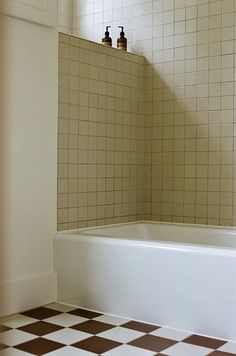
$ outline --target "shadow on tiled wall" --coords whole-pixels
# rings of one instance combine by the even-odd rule
[[[236,224],[233,218],[234,202],[233,172],[234,168],[234,129],[232,100],[233,96],[232,79],[226,74],[219,78],[212,76],[210,72],[204,70],[204,63],[200,61],[192,61],[192,66],[186,68],[186,62],[177,64],[173,62],[160,65],[167,80],[163,80],[152,65],[153,73],[153,110],[152,133],[152,173],[151,196],[151,219],[156,220],[217,225],[226,225],[230,226]],[[217,98],[212,96],[216,89],[220,93]],[[225,87],[229,96],[222,96]]]

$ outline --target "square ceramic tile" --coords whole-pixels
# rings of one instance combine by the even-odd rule
[[[1,351],[7,348],[8,348],[8,346],[4,344],[0,343],[0,354],[1,352]]]
[[[29,341],[36,338],[36,336],[32,334],[27,333],[19,330],[13,329],[11,330],[10,330],[0,334],[0,343],[5,344],[3,345],[13,346],[24,342]]]
[[[82,349],[75,348],[70,346],[69,346],[50,352],[45,355],[50,356],[95,356],[95,355],[97,356],[97,354],[82,350]]]
[[[183,341],[186,343],[188,343],[209,348],[216,349],[224,345],[225,343],[225,341],[220,340],[198,335],[192,335],[190,336]]]
[[[17,329],[31,334],[33,334],[38,336],[42,336],[59,330],[64,328],[58,325],[49,323],[42,321],[37,321],[39,322],[32,323],[19,328]]]
[[[112,328],[114,328],[114,326],[109,324],[100,322],[94,320],[90,320],[83,323],[81,323],[72,327],[73,329],[85,332],[92,334],[97,334],[103,332]]]
[[[91,334],[75,330],[68,328],[64,328],[64,329],[54,332],[51,333],[43,337],[45,338],[54,341],[59,342],[63,342],[63,344],[70,345],[77,342],[81,341],[87,338],[91,337]]]
[[[67,312],[77,309],[77,308],[72,306],[60,303],[58,303],[54,302],[56,303],[51,303],[45,306],[45,307],[56,310],[62,312]]]
[[[200,346],[188,344],[181,342],[180,342],[164,350],[162,353],[168,356],[204,356],[209,355],[210,351],[214,351],[211,349]]]
[[[27,352],[21,351],[13,348],[10,348],[6,349],[0,352],[0,355],[3,356],[27,356],[31,355]]]
[[[229,356],[236,355],[231,353],[230,353],[222,351],[215,350],[217,351],[214,351],[208,355],[211,356]]]
[[[44,320],[45,321],[49,323],[56,324],[65,327],[69,327],[87,321],[87,320],[88,319],[77,316],[66,313],[63,313],[56,316],[51,317]]]
[[[96,312],[92,311],[79,308],[76,309],[72,311],[68,313],[70,313],[70,314],[86,318],[91,319],[99,316],[103,314]]]
[[[164,327],[157,329],[150,333],[150,335],[158,336],[173,340],[180,341],[181,341],[191,335],[191,334],[188,333],[183,331],[169,328]]]
[[[219,351],[222,351],[234,354],[236,354],[236,342],[226,342],[224,345],[218,348]]]
[[[8,327],[3,325],[0,325],[0,333],[10,330],[11,328]]]
[[[164,338],[159,337],[157,336],[149,335],[145,335],[129,343],[130,345],[138,347],[152,351],[160,352],[177,343],[175,341]]]
[[[7,326],[11,328],[17,328],[37,321],[39,320],[29,317],[19,314],[15,314],[8,317],[2,318],[0,321],[1,324]]]
[[[98,335],[101,337],[109,339],[123,343],[127,343],[144,335],[146,334],[137,331],[120,327],[116,327],[112,329],[101,333]]]
[[[121,345],[121,344],[115,341],[102,338],[96,336],[92,336],[91,338],[86,339],[82,341],[72,345],[73,346],[83,350],[95,353],[100,355],[101,354],[102,354]]]
[[[128,345],[123,345],[102,354],[105,356],[149,356],[156,355],[156,353],[154,352],[142,349]]]
[[[65,346],[64,345],[60,343],[55,342],[50,340],[47,340],[43,338],[39,338],[20,344],[14,347],[17,349],[23,351],[28,352],[35,355],[43,355],[49,352],[51,352],[61,348]]]
[[[28,311],[19,314],[21,314],[30,317],[35,318],[41,320],[57,315],[61,314],[61,312],[49,308],[43,307],[37,307],[39,308],[32,309]]]
[[[127,321],[127,319],[123,318],[121,318],[114,316],[104,314],[104,315],[99,316],[93,319],[94,320],[118,326],[126,323]]]
[[[122,327],[128,328],[134,330],[146,333],[150,333],[150,332],[159,328],[159,326],[157,325],[155,325],[144,323],[139,322],[135,321],[128,321],[128,322],[122,325]]]

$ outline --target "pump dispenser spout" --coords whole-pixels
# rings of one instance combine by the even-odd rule
[[[124,37],[125,34],[123,30],[125,28],[123,26],[119,26],[117,27],[122,29],[121,30],[120,35]]]
[[[106,26],[106,30],[105,35],[109,36],[109,32],[108,29],[112,27],[110,26]]]

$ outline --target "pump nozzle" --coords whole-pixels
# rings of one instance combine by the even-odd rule
[[[120,36],[123,37],[124,37],[125,34],[123,30],[125,28],[122,26],[118,26],[118,28],[121,28]]]
[[[109,32],[108,29],[112,27],[110,26],[106,26],[106,30],[105,35],[108,36],[109,36]]]

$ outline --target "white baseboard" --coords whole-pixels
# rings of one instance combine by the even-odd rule
[[[48,303],[54,302],[56,299],[56,273],[50,273],[50,274],[41,276],[37,276],[22,280],[13,281],[0,283],[0,317],[20,312],[41,306]]]

